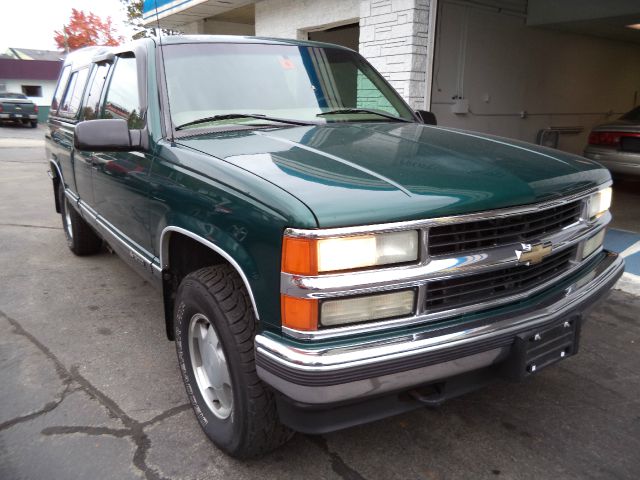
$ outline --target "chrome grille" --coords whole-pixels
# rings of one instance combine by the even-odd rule
[[[514,295],[536,287],[564,272],[571,266],[571,259],[575,258],[576,247],[548,256],[539,264],[530,266],[522,265],[505,268],[489,272],[442,280],[427,282],[426,287],[426,301],[425,306],[426,314],[494,300],[502,297]]]
[[[536,212],[500,217],[491,219],[431,227],[428,234],[428,251],[431,256],[454,254],[521,242],[528,242],[556,232],[578,220],[581,212],[582,202],[578,200],[573,202]]]

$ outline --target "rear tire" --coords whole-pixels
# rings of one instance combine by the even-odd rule
[[[182,280],[177,293],[174,319],[175,341],[180,369],[190,401],[200,425],[208,437],[221,449],[233,457],[240,458],[256,457],[275,449],[290,439],[293,433],[280,423],[273,395],[257,376],[254,357],[254,339],[256,331],[256,319],[247,293],[241,278],[231,266],[224,264],[204,268],[191,273]]]
[[[36,121],[31,121],[30,124],[31,128],[37,128],[38,124],[38,122]]]
[[[58,186],[58,192],[63,228],[69,249],[75,254],[79,256],[91,255],[100,251],[102,244],[102,240],[70,204],[62,186]]]

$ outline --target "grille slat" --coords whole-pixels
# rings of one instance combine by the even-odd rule
[[[560,230],[562,228],[567,225],[562,225],[562,222],[553,223],[550,228],[549,226],[532,228],[515,234],[509,234],[512,236],[516,236],[529,237],[552,231]],[[480,241],[488,241],[498,239],[504,237],[504,233],[500,234],[496,234],[491,236],[487,236],[482,238],[469,240],[461,242],[444,242],[437,244],[440,246],[447,246],[454,245],[457,243],[466,243]]]
[[[446,297],[449,298],[479,292],[484,290],[506,286],[516,281],[508,276],[506,280],[501,280],[495,279],[489,282],[491,284],[473,289],[451,294],[441,293],[443,294],[433,294],[428,299],[433,300]],[[528,274],[523,275],[516,280],[523,283],[536,277],[542,276],[549,271],[555,269],[556,265],[554,264],[549,266],[542,271],[535,270]],[[458,285],[452,288],[458,288],[477,284],[479,280],[471,280],[462,284]],[[446,288],[442,290],[446,290]]]
[[[434,281],[427,283],[425,310],[429,313],[456,308],[516,294],[536,287],[567,270],[571,265],[570,261],[576,253],[576,247],[549,256],[539,264],[530,266],[523,265],[505,268],[490,272],[443,280]]]
[[[524,283],[536,277],[540,277],[549,271],[554,270],[556,266],[554,265],[541,272],[536,272],[527,276],[524,276],[515,280],[509,277],[507,280],[501,281],[492,281],[487,285],[457,293],[449,293],[433,294],[429,296],[429,300],[432,301],[442,298],[450,298],[477,293],[487,290],[495,290],[504,287],[506,287],[513,283],[517,282]],[[472,281],[467,284],[472,284],[477,283]],[[447,289],[442,289],[446,292]],[[457,286],[453,288],[460,288]]]
[[[554,207],[541,211],[477,221],[432,227],[429,231],[428,250],[431,256],[454,254],[483,248],[536,240],[540,235],[554,233],[579,220],[582,202],[578,200],[565,205]]]
[[[467,228],[470,225],[481,223],[492,222],[500,220],[505,220],[511,217],[499,217],[494,219],[448,225],[448,227],[455,229],[459,227],[460,229],[460,233],[470,233],[481,232],[486,230],[490,230],[514,228],[518,228],[524,225],[530,224],[537,221],[544,221],[546,218],[535,219],[529,218],[523,221],[511,223],[503,227],[499,227],[491,226],[474,229]],[[556,217],[561,216],[570,212],[573,214],[576,206],[572,204],[568,204],[563,211],[558,212],[554,214]],[[437,233],[437,228],[433,228],[430,233],[430,237],[448,236],[457,233],[455,232],[449,232]],[[548,211],[546,210],[542,212],[537,212],[529,215],[543,214]],[[522,217],[522,215],[518,215],[517,217]]]

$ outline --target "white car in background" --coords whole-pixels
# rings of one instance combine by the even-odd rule
[[[607,168],[614,174],[640,176],[640,106],[631,110],[615,121],[595,127],[589,135],[588,145],[584,152],[584,156],[600,163]]]

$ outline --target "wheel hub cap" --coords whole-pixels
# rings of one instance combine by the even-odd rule
[[[210,321],[203,314],[196,314],[191,318],[189,331],[190,351],[191,359],[197,384],[201,394],[210,410],[218,417],[223,419],[228,417],[231,413],[233,404],[233,397],[228,364],[216,331]]]

